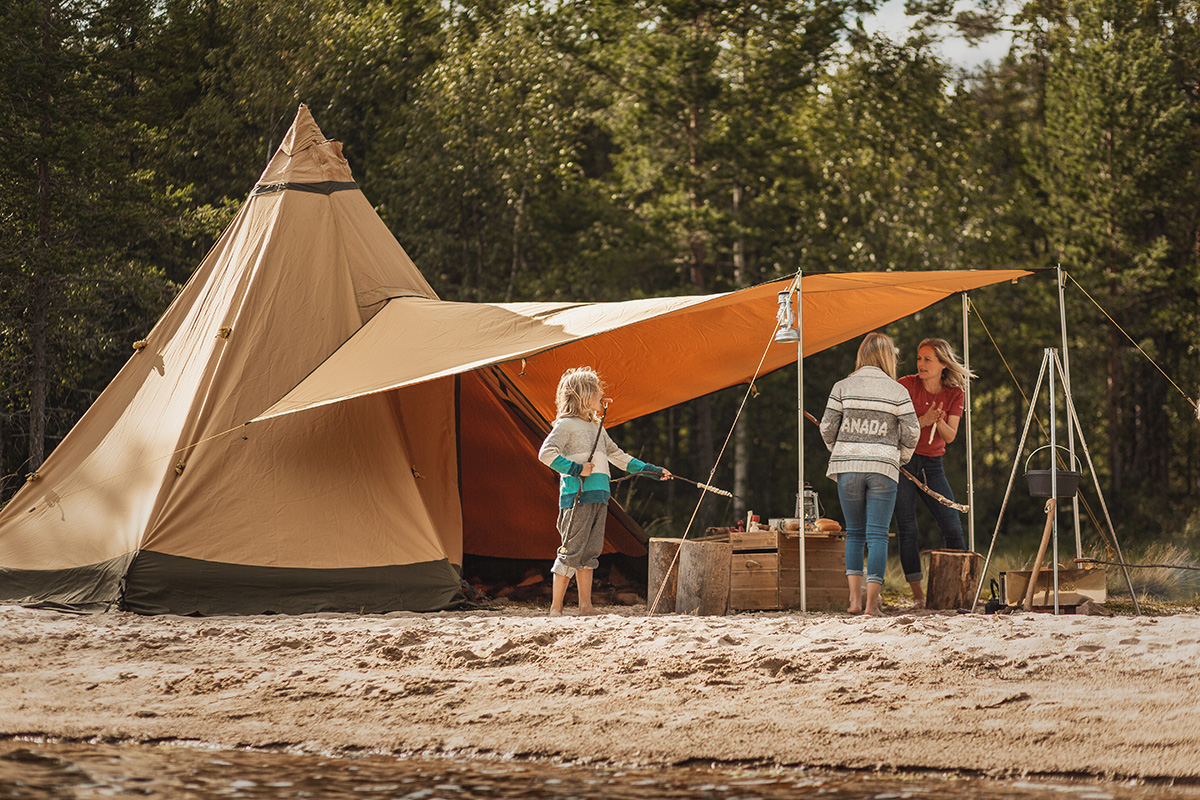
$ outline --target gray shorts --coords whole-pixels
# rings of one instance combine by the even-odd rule
[[[577,569],[594,569],[599,565],[598,558],[603,549],[605,524],[607,519],[607,503],[589,503],[576,506],[573,510],[560,508],[557,525],[562,542],[551,570],[553,573],[571,578]],[[570,531],[565,529],[569,521]]]

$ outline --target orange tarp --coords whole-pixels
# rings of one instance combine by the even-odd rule
[[[352,338],[288,394],[257,418],[263,420],[497,364],[546,419],[554,419],[553,390],[564,368],[586,364],[598,368],[618,402],[610,409],[609,424],[614,425],[741,382],[796,361],[797,346],[773,343],[778,292],[793,284],[787,279],[725,294],[590,304],[511,303],[453,303],[421,297],[394,298]],[[803,277],[805,354],[810,355],[895,321],[956,293],[1029,275],[1021,270],[822,274]]]

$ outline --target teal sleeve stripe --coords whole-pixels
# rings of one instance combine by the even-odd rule
[[[639,460],[633,457],[630,461],[626,471],[634,474],[643,472],[656,475],[662,475],[662,468]]]
[[[582,470],[582,464],[567,459],[562,456],[556,456],[549,466],[558,472],[575,477],[577,477]]]

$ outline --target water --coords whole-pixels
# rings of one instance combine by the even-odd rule
[[[266,751],[220,750],[172,745],[61,743],[26,740],[0,740],[0,797],[4,800],[91,800],[95,798],[165,798],[172,800],[318,798],[325,800],[457,800],[469,798],[579,798],[583,800],[644,800],[648,798],[723,800],[781,800],[785,798],[821,798],[825,800],[1042,800],[1053,798],[1083,800],[1200,800],[1200,786],[1031,779],[1002,780],[931,773],[885,774],[804,769],[718,765],[630,768],[503,759],[417,758],[382,755],[327,756]]]

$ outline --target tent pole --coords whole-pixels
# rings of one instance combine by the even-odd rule
[[[1060,263],[1056,267],[1061,336],[1064,391],[1067,397],[1071,396],[1070,376],[1064,292],[1065,286],[1065,276]],[[1079,512],[1078,492],[1072,498],[1076,554],[1077,559],[1083,557]],[[1067,429],[1070,460],[1068,464],[1068,469],[1072,469],[1075,459],[1075,430],[1069,423]]]
[[[800,570],[800,611],[807,611],[806,545],[807,533],[804,522],[804,490],[805,484],[804,453],[804,422],[803,365],[804,345],[802,270],[798,270],[796,280],[796,307],[797,329],[799,333],[797,359],[798,447],[798,485],[797,504],[799,508],[800,528],[799,566]]]
[[[973,461],[972,430],[971,426],[972,410],[970,381],[967,379],[965,387],[965,415],[967,486],[968,512],[967,516],[968,526],[968,551],[975,551],[975,535]],[[968,294],[964,291],[962,295],[962,319],[964,365],[970,373],[969,323],[969,305]]]

